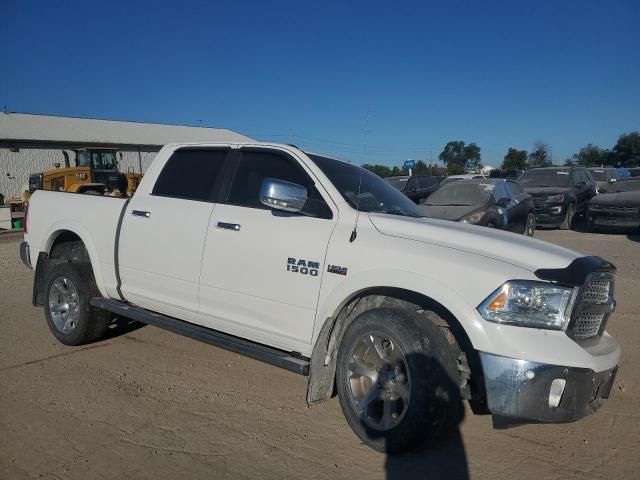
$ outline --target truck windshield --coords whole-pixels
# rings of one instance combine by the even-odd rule
[[[412,217],[424,217],[413,202],[396,189],[368,170],[337,160],[313,154],[307,154],[312,161],[317,165],[333,184],[350,206],[364,212],[373,212]]]
[[[77,151],[76,162],[78,167],[89,167],[95,170],[114,170],[116,167],[116,156],[114,151]]]
[[[565,187],[569,186],[569,172],[566,170],[534,170],[536,169],[525,172],[519,179],[519,181],[523,187]]]

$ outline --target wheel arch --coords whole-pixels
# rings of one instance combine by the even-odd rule
[[[463,325],[450,309],[429,295],[410,289],[386,286],[371,286],[352,293],[339,304],[333,315],[325,320],[316,339],[311,356],[307,400],[309,404],[317,403],[331,398],[334,394],[337,353],[346,329],[361,313],[374,308],[388,307],[395,308],[408,308],[425,315],[425,321],[431,321],[443,329],[450,343],[457,348],[466,359],[469,372],[481,372],[479,358]],[[482,374],[473,374],[472,378],[482,379]],[[482,386],[478,385],[476,390],[480,391]],[[436,315],[428,315],[433,311]]]
[[[52,261],[51,257],[54,252],[63,250],[65,245],[75,242],[81,242],[84,248],[71,251],[65,252],[68,256],[69,261],[80,263],[87,263],[91,266],[97,286],[101,294],[105,297],[105,292],[102,274],[96,250],[89,234],[80,227],[62,224],[58,224],[53,226],[47,234],[39,252],[35,271],[33,299],[33,305],[41,305],[45,279],[47,274],[48,268]]]

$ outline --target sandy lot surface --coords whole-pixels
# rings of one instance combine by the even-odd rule
[[[492,429],[490,416],[475,416],[468,410],[457,434],[437,448],[389,458],[360,444],[343,419],[337,399],[310,408],[305,404],[306,378],[149,326],[133,330],[122,329],[107,340],[77,349],[59,345],[48,331],[42,311],[31,306],[32,272],[23,267],[18,257],[19,237],[0,236],[0,478],[92,479],[261,478],[411,479],[416,478],[531,479],[640,479],[640,236],[541,231],[537,237],[587,253],[601,255],[618,265],[617,293],[618,309],[607,328],[622,344],[623,358],[612,397],[596,415],[568,425],[533,425],[498,431]]]

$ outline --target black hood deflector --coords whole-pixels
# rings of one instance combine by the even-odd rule
[[[534,273],[537,277],[543,280],[550,281],[574,287],[581,286],[588,282],[591,276],[595,272],[604,272],[615,273],[616,269],[614,265],[598,256],[586,256],[575,259],[567,267],[558,269],[537,269]]]

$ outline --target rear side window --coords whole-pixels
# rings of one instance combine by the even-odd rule
[[[436,185],[437,181],[434,177],[420,177],[419,179],[419,183],[421,188],[428,188],[432,187]]]
[[[408,191],[417,190],[419,186],[418,179],[414,177],[411,177],[408,182],[405,190]]]
[[[227,200],[229,204],[258,209],[270,209],[260,202],[260,192],[262,184],[265,178],[270,178],[292,182],[307,188],[307,201],[302,211],[305,215],[328,219],[332,218],[332,212],[316,188],[314,182],[294,159],[274,152],[252,151],[243,151],[232,182]]]
[[[508,189],[512,196],[512,197],[516,197],[522,194],[522,190],[520,186],[515,182],[510,181],[506,183]]]
[[[153,188],[152,195],[163,196],[200,201],[209,201],[212,197],[214,186],[219,177],[227,155],[227,150],[202,150],[182,149],[176,151],[166,163]]]

